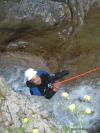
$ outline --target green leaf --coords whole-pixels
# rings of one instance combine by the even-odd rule
[[[65,133],[68,133],[68,128],[65,128]]]
[[[8,131],[8,133],[17,133],[15,132],[9,128],[7,129]]]
[[[25,133],[25,130],[21,127],[20,127],[16,129],[16,133]]]

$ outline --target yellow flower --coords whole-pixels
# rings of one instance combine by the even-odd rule
[[[75,109],[75,104],[71,104],[70,106],[69,104],[69,108],[73,113]]]
[[[91,114],[91,109],[89,108],[87,108],[86,111],[87,114]]]
[[[24,118],[23,122],[26,123],[28,122],[28,119],[26,118]]]
[[[35,116],[35,114],[32,114],[32,118],[36,117]]]
[[[91,97],[87,95],[85,95],[84,98],[86,101],[90,101],[91,99]]]
[[[38,133],[38,129],[34,129],[33,128],[32,133]]]
[[[62,95],[62,96],[66,98],[67,96],[68,98],[68,93],[67,92],[63,92]]]

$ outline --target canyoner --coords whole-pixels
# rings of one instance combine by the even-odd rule
[[[29,87],[31,95],[33,95],[44,96],[44,97],[49,99],[58,91],[59,87],[57,87],[54,85],[55,81],[60,79],[64,76],[69,74],[69,71],[67,70],[63,70],[62,72],[58,72],[54,74],[49,74],[48,72],[41,70],[39,70],[37,71],[32,68],[30,68],[25,71],[25,75],[26,83],[27,87]]]

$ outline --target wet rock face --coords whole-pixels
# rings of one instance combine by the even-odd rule
[[[4,51],[6,46],[9,42],[17,39],[21,37],[20,34],[23,33],[30,33],[37,35],[42,32],[42,33],[56,24],[61,22],[64,17],[65,13],[65,10],[63,4],[60,2],[56,2],[49,0],[12,0],[1,0],[0,3],[0,51]]]
[[[95,3],[100,3],[100,1],[98,0],[65,0],[67,1],[61,0],[28,0],[0,0],[0,51],[10,50],[14,51],[17,49],[21,51],[25,50],[30,53],[34,53],[33,50],[44,58],[45,56],[47,60],[50,60],[51,60],[49,64],[50,65],[54,64],[52,68],[54,68],[55,64],[55,60],[61,60],[59,53],[62,53],[62,56],[64,56],[63,52],[59,52],[59,47],[58,45],[62,45],[62,42],[59,41],[55,43],[61,36],[61,41],[63,40],[64,44],[64,45],[69,43],[68,41],[66,44],[66,36],[72,35],[73,33],[77,32],[77,31],[83,23],[84,15],[87,13],[91,6],[96,5]],[[57,34],[56,36],[57,29],[57,28],[62,26],[60,26],[56,27],[55,25],[60,23],[61,25],[62,20],[66,20],[65,21],[64,25],[65,24],[61,30],[65,31],[65,38],[64,36],[59,34],[59,38]],[[46,36],[46,40],[44,35],[42,39],[38,38],[34,38],[34,37],[38,37],[42,35],[45,34],[50,34],[50,39],[49,36]],[[51,57],[49,56],[53,55],[54,57],[54,61],[52,64],[52,59],[50,59]],[[58,53],[59,54],[54,54],[57,53],[55,50],[56,44],[58,47],[57,49]],[[73,19],[73,21],[72,25],[68,26],[67,24],[68,24],[72,21]],[[29,49],[29,45],[31,47],[30,45],[34,46],[33,47]],[[55,35],[51,34],[55,31]],[[53,49],[54,52],[50,52],[48,51],[53,51],[51,50]],[[55,59],[56,55],[58,59]],[[69,23],[66,24],[67,20]],[[49,32],[47,31],[52,31],[52,33]],[[48,54],[48,59],[46,57]],[[44,48],[39,48],[42,47]]]
[[[86,15],[90,8],[94,6],[94,7],[99,6],[100,6],[100,1],[98,0],[67,0],[67,1],[71,7],[72,8],[73,16],[73,17],[76,16],[77,22],[79,24],[83,24],[83,20],[85,15]]]
[[[68,5],[70,8],[72,15],[75,15],[79,17],[79,19],[81,19],[80,17],[84,17],[84,15],[94,3],[100,1],[98,0],[83,0],[85,1],[79,0],[66,0],[65,2],[63,1],[42,0],[29,0],[13,1],[1,0],[0,3],[0,10],[1,14],[0,15],[0,19],[1,23],[0,24],[0,28],[10,28],[14,29],[26,26],[25,21],[30,21],[26,24],[28,25],[29,23],[31,24],[36,22],[34,21],[38,21],[38,19],[40,19],[44,21],[44,22],[48,22],[48,24],[53,25],[57,23],[58,23],[63,20],[66,15],[66,6]]]
[[[70,19],[72,19],[75,18],[77,22],[75,23],[82,25],[83,23],[84,17],[87,13],[91,7],[100,7],[100,1],[98,0],[52,0],[56,2],[58,1],[59,2],[64,2],[68,5],[66,6],[69,6],[71,15],[72,18]]]
[[[58,22],[64,15],[64,8],[61,2],[59,3],[60,2],[56,2],[45,0],[31,0],[27,1],[29,0],[14,1],[10,1],[4,0],[6,1],[1,1],[0,4],[0,9],[2,13],[0,16],[0,21],[1,19],[3,23],[8,20],[9,25],[13,20],[13,23],[11,24],[17,23],[15,24],[21,23],[19,24],[24,24],[25,20],[27,20],[33,23],[35,22],[37,17],[41,17],[43,21],[48,22],[50,24],[54,24]],[[2,26],[2,23],[1,24]]]
[[[11,35],[12,34],[15,32],[23,32],[28,29],[32,29],[38,31],[38,30],[41,31],[48,29],[48,27],[51,27],[51,25],[59,24],[60,23],[64,20],[69,22],[75,18],[75,23],[79,24],[83,24],[83,19],[85,14],[87,13],[91,6],[96,5],[100,5],[100,1],[98,0],[62,0],[39,0],[16,0],[12,1],[8,0],[1,0],[0,3],[0,32],[1,30],[0,36],[2,35],[1,33],[5,31],[10,32],[9,34]],[[5,34],[4,36],[6,36]]]
[[[70,16],[72,20],[75,15],[76,17],[78,22],[83,23],[83,19],[86,12],[87,13],[91,6],[96,5],[100,5],[100,1],[98,0],[64,0],[66,1],[58,0],[59,1],[55,0],[20,0],[22,1],[17,0],[11,1],[5,0],[1,0],[0,3],[0,29],[16,30],[22,28],[28,28],[34,24],[38,23],[37,24],[36,26],[38,26],[39,23],[36,22],[41,21],[40,24],[47,23],[49,24],[47,25],[54,25],[60,22],[65,18],[65,20],[69,20],[69,18]],[[68,6],[70,8],[65,8]]]

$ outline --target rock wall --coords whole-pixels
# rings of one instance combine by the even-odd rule
[[[1,0],[0,3],[0,51],[5,51],[5,48],[7,44],[11,41],[18,39],[20,35],[20,33],[31,33],[32,31],[33,37],[37,32],[37,35],[42,32],[42,33],[56,24],[61,22],[64,17],[65,10],[63,4],[58,2],[54,2],[50,0],[14,0]]]
[[[66,1],[58,0],[28,0],[17,0],[12,1],[8,0],[1,0],[0,3],[0,29],[4,28],[4,29],[8,28],[8,30],[15,30],[19,28],[23,28],[26,27],[26,28],[34,23],[35,23],[38,21],[40,21],[40,19],[47,23],[51,25],[54,25],[61,22],[64,18],[66,21],[66,17],[72,17],[76,16],[79,22],[82,23],[84,22],[82,21],[85,14],[86,13],[87,13],[91,6],[93,6],[100,5],[100,1],[98,0],[64,0]],[[70,8],[67,8],[68,7]]]
[[[9,85],[8,86],[6,82],[1,76],[0,78],[0,90],[5,97],[6,98],[1,98],[0,96],[0,133],[7,133],[7,128],[15,129],[15,128],[20,126],[24,128],[25,128],[25,123],[23,123],[23,119],[26,118],[28,118],[29,124],[28,128],[25,130],[28,132],[32,132],[33,127],[34,128],[38,128],[39,129],[39,133],[51,133],[50,122],[51,122],[52,106],[52,102],[49,100],[47,100],[42,97],[35,96],[27,97],[23,95],[17,93],[13,91]],[[36,115],[34,116],[36,117],[32,118],[32,114]],[[60,128],[59,126],[58,130]]]
[[[78,24],[81,23],[79,24],[83,24],[84,17],[87,13],[91,7],[95,7],[100,6],[100,1],[98,0],[67,0],[67,1],[71,7],[73,13],[73,17],[76,16]]]
[[[27,20],[31,22],[29,23],[35,23],[36,19],[39,17],[43,19],[44,21],[49,23],[50,24],[54,24],[61,20],[61,19],[64,15],[64,8],[62,3],[45,0],[31,0],[27,1],[29,0],[12,1],[4,0],[6,1],[1,0],[0,3],[0,12],[2,12],[2,14],[0,16],[1,24],[0,22],[0,27],[6,24],[7,23],[9,23],[9,26],[7,24],[6,27],[11,27],[10,26],[14,28],[14,24],[24,24]]]

